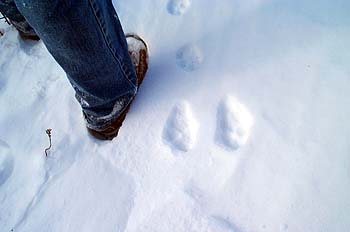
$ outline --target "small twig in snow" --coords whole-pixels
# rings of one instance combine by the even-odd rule
[[[51,130],[50,128],[46,130],[46,134],[48,135],[49,139],[49,147],[45,149],[45,152],[47,158],[48,154],[47,152],[51,149],[52,146],[51,135],[52,128]]]

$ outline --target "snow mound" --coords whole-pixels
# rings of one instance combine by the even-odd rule
[[[219,142],[229,148],[229,149],[236,150],[246,143],[248,139],[253,122],[253,117],[243,104],[240,103],[235,97],[231,96],[226,96],[221,102],[218,108],[217,117],[218,117],[217,124],[217,138]]]
[[[198,69],[203,62],[203,54],[201,50],[197,45],[193,44],[187,44],[182,47],[178,50],[176,54],[176,58],[178,66],[182,68],[184,70],[190,72],[195,70]]]
[[[166,142],[174,149],[186,152],[192,148],[195,142],[199,125],[195,118],[194,118],[190,104],[188,102],[184,101],[175,106],[169,116],[166,125],[164,129],[163,137]]]
[[[11,175],[13,170],[14,164],[14,160],[12,154],[11,156],[10,148],[6,143],[0,140],[0,186],[4,184],[8,179]]]
[[[189,0],[170,0],[168,3],[167,8],[169,13],[173,15],[181,15],[183,14],[187,11],[191,4],[191,1]]]

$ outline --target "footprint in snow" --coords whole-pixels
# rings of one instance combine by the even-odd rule
[[[194,117],[192,112],[191,107],[186,101],[184,101],[175,106],[169,116],[167,120],[166,125],[163,132],[163,138],[166,143],[173,149],[181,151],[186,152],[192,148],[195,142],[199,125]]]
[[[204,58],[203,59],[203,54],[201,50],[197,45],[193,44],[187,44],[182,47],[177,51],[176,55],[176,59],[177,65],[186,71],[190,72],[195,70],[198,69],[203,62]]]
[[[1,186],[8,180],[11,175],[13,171],[14,165],[14,159],[11,153],[11,150],[9,146],[4,142],[0,140],[0,186]]]
[[[219,105],[217,113],[217,129],[216,136],[219,143],[224,145],[231,150],[236,150],[246,143],[250,134],[250,131],[253,124],[253,117],[243,104],[240,103],[235,97],[231,96],[226,96]]]
[[[185,13],[187,11],[191,4],[191,1],[189,0],[169,0],[167,7],[169,14],[176,15],[181,15]]]

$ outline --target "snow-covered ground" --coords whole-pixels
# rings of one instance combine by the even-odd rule
[[[88,136],[78,104],[64,73],[49,54],[42,43],[23,42],[14,29],[2,22],[0,27],[5,33],[0,39],[0,232],[32,232],[120,231],[135,232],[194,231],[227,232],[284,231],[301,232],[346,232],[350,230],[350,23],[349,0],[308,1],[300,0],[282,1],[278,0],[113,0],[126,32],[134,31],[144,36],[150,45],[151,52],[149,73],[117,138],[111,142],[99,142]],[[52,128],[53,147],[46,159],[44,151],[48,145],[47,128]]]

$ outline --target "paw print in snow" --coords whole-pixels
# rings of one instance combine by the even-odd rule
[[[199,125],[198,124],[193,115],[190,105],[186,102],[182,102],[174,107],[168,119],[163,133],[163,137],[166,143],[170,145],[174,149],[186,152],[192,148],[195,142]]]
[[[191,44],[187,44],[179,49],[176,54],[176,57],[177,65],[186,71],[190,72],[195,70],[198,69],[203,62],[203,55],[201,50],[197,45]]]
[[[227,147],[232,150],[236,150],[246,143],[250,134],[250,131],[253,124],[253,117],[243,104],[242,104],[235,98],[231,96],[227,96],[220,104],[218,108],[217,117],[217,138],[219,142]]]
[[[169,0],[167,7],[169,13],[173,15],[181,15],[185,13],[190,6],[191,5],[191,1],[189,0]]]

